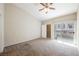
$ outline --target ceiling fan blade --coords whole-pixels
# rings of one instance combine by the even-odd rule
[[[50,3],[51,6],[53,3]]]
[[[43,3],[39,3],[43,6],[47,6]]]
[[[51,7],[48,8],[51,9],[55,10],[55,8]]]
[[[41,11],[45,9],[43,8],[41,9],[38,10]]]

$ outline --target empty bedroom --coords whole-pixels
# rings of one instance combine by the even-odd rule
[[[0,56],[79,56],[79,30],[78,32],[79,28],[79,3],[0,3]]]

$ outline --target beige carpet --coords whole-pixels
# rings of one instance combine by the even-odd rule
[[[79,56],[79,52],[77,48],[75,47],[70,46],[65,44],[59,43],[58,41],[49,39],[37,39],[33,40],[30,41],[26,42],[25,42],[18,44],[7,47],[5,47],[4,52],[1,54],[0,55],[3,56]]]

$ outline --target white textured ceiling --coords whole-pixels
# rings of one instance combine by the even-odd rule
[[[39,20],[46,20],[57,17],[64,15],[65,15],[76,12],[79,6],[79,4],[77,3],[54,3],[55,10],[50,10],[46,15],[44,11],[39,12],[41,11],[38,10],[42,8],[43,7],[39,4],[41,3],[18,3],[14,4],[14,5],[21,8],[26,11],[27,11]]]

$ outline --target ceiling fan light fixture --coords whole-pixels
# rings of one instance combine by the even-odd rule
[[[40,11],[44,10],[45,14],[46,14],[51,10],[55,10],[54,6],[53,8],[53,3],[39,3],[44,7],[38,10]]]
[[[44,10],[46,15],[50,9],[49,8],[45,8]]]

